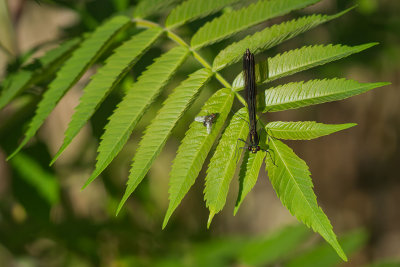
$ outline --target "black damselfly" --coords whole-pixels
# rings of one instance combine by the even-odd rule
[[[242,139],[237,139],[243,142],[247,145],[247,149],[254,154],[261,150],[265,152],[269,153],[269,149],[268,144],[266,149],[260,148],[259,143],[259,137],[257,131],[256,105],[256,99],[257,91],[256,87],[255,70],[255,63],[254,54],[251,53],[249,49],[247,49],[243,56],[243,66],[244,86],[246,93],[246,99],[248,108],[249,120],[249,132],[250,138],[249,143]]]

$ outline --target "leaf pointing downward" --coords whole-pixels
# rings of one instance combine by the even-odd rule
[[[178,67],[182,64],[189,51],[184,47],[175,47],[155,60],[155,62],[147,68],[133,85],[127,92],[125,96],[109,119],[109,123],[105,126],[105,131],[101,138],[102,140],[99,145],[96,165],[96,169],[91,175],[84,187],[94,180],[108,165],[120,151],[130,136],[134,128],[145,112],[158,95]]]
[[[343,260],[347,261],[347,257],[340,246],[332,229],[330,222],[317,203],[316,197],[313,191],[313,186],[308,168],[305,162],[296,155],[291,148],[280,141],[270,138],[269,144],[274,162],[273,163],[270,157],[266,157],[266,161],[269,178],[275,191],[285,207],[298,219],[318,233],[335,249],[337,253]]]
[[[154,27],[144,31],[136,35],[115,49],[113,54],[107,59],[105,65],[93,76],[90,82],[85,88],[79,104],[76,108],[71,120],[65,133],[65,137],[62,145],[52,160],[51,164],[55,162],[55,161],[71,142],[81,129],[94,113],[108,94],[118,83],[131,68],[145,51],[146,51],[162,32],[162,29]]]
[[[191,124],[189,129],[186,133],[179,148],[171,170],[170,177],[169,199],[170,201],[168,209],[164,219],[163,228],[165,227],[170,217],[192,185],[193,185],[212,146],[216,138],[224,124],[233,102],[233,93],[229,88],[224,88],[214,93],[204,105],[198,116],[204,116],[213,113],[218,116],[212,126],[210,134],[208,134],[203,124],[195,121]]]
[[[210,226],[213,216],[220,211],[221,211],[225,204],[230,182],[232,180],[237,164],[236,156],[238,156],[236,149],[237,142],[239,138],[246,139],[248,134],[249,128],[244,118],[248,117],[246,108],[242,108],[233,116],[228,126],[224,131],[213,156],[210,161],[207,171],[206,182],[204,192],[204,196],[206,204],[210,211],[208,222],[208,227]]]
[[[142,180],[150,168],[154,160],[159,154],[171,132],[179,119],[189,106],[199,92],[201,87],[210,79],[213,73],[209,70],[203,68],[193,73],[177,87],[174,90],[164,102],[162,107],[159,111],[157,115],[146,129],[145,133],[141,141],[134,157],[125,193],[117,209],[117,214],[118,214],[123,205]]]

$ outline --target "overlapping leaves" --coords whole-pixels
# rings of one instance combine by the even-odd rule
[[[145,133],[140,143],[133,161],[125,193],[118,207],[117,214],[125,202],[145,176],[155,159],[159,154],[171,132],[179,119],[194,99],[199,92],[202,86],[211,78],[212,74],[210,70],[203,68],[193,73],[177,87],[174,90],[168,97],[159,111],[157,115],[146,129]]]
[[[211,148],[217,136],[224,124],[233,103],[233,92],[229,89],[225,88],[216,92],[204,105],[198,116],[206,116],[212,114],[216,114],[216,118],[211,130],[210,134],[208,134],[204,125],[196,121],[192,122],[178,150],[177,155],[174,161],[170,175],[170,179],[169,198],[170,202],[163,225],[164,228],[173,212],[194,183]]]
[[[64,94],[70,88],[74,85],[89,67],[105,50],[115,37],[117,33],[121,31],[129,25],[129,18],[122,16],[118,16],[111,19],[99,27],[89,36],[83,41],[79,48],[75,50],[71,57],[69,58],[58,72],[56,77],[49,86],[37,108],[35,115],[29,125],[29,127],[22,142],[16,150],[10,157],[14,155],[34,136],[36,132]]]
[[[98,149],[99,153],[97,157],[96,169],[89,178],[85,185],[86,186],[96,178],[107,166],[122,148],[128,139],[134,128],[145,112],[177,69],[182,63],[188,54],[188,50],[183,47],[176,47],[165,53],[152,64],[139,78],[127,92],[123,100],[118,104],[117,108],[109,119],[109,123],[107,124]],[[157,79],[153,78],[157,75]]]
[[[201,28],[196,33],[192,38],[191,45],[195,50],[205,46],[227,38],[232,35],[268,19],[283,15],[293,10],[299,9],[317,2],[320,0],[261,0],[244,8],[223,14],[223,15],[207,23]]]
[[[279,54],[264,61],[260,62],[255,66],[256,80],[258,84],[262,84],[305,70],[337,60],[362,51],[378,44],[376,43],[370,43],[356,46],[332,45],[325,45],[307,46],[294,50],[290,50],[282,54]],[[231,86],[236,90],[242,89],[244,82],[242,73],[239,73]]]
[[[54,162],[70,143],[87,121],[93,114],[107,95],[119,82],[144,52],[145,52],[163,31],[159,28],[151,28],[140,33],[134,36],[116,49],[112,55],[107,60],[104,66],[93,76],[91,81],[84,89],[84,93],[80,100],[80,104],[77,106],[70,123],[65,133],[65,137],[61,147],[54,157],[52,162]]]

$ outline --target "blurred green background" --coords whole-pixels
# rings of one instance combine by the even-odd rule
[[[206,98],[220,86],[217,82],[210,83],[177,127],[144,181],[129,200],[119,216],[115,217],[115,209],[123,193],[131,159],[147,120],[151,119],[167,94],[169,88],[143,118],[138,129],[118,157],[102,175],[84,191],[79,191],[94,166],[97,144],[106,120],[121,97],[124,84],[105,101],[92,119],[52,168],[47,165],[62,142],[64,132],[89,76],[84,76],[59,104],[33,142],[9,163],[4,160],[14,147],[24,128],[23,122],[33,115],[35,105],[28,96],[38,94],[41,88],[32,88],[27,97],[22,97],[0,112],[0,266],[288,266],[391,266],[400,266],[400,213],[397,205],[400,201],[400,176],[397,168],[400,162],[400,14],[400,2],[395,0],[323,0],[316,5],[258,26],[262,28],[301,14],[319,13],[332,14],[356,4],[357,8],[340,18],[297,37],[257,57],[261,59],[271,55],[305,45],[329,43],[351,45],[376,42],[381,44],[345,59],[292,76],[283,81],[307,80],[313,78],[345,77],[363,82],[389,81],[393,84],[346,100],[268,115],[264,120],[304,120],[332,123],[356,122],[358,126],[336,134],[311,141],[289,142],[294,151],[309,165],[319,203],[325,211],[349,256],[349,262],[342,264],[332,249],[317,236],[302,226],[295,226],[297,221],[281,204],[270,184],[266,173],[262,171],[256,186],[246,199],[237,215],[232,216],[238,184],[234,181],[225,208],[215,219],[208,231],[206,227],[208,213],[203,202],[204,170],[164,231],[160,229],[168,203],[168,173],[179,143],[191,121]],[[15,71],[28,56],[39,56],[59,42],[92,30],[104,19],[118,12],[127,12],[136,1],[122,0],[80,0],[48,1],[0,0],[0,42],[5,49],[0,50],[0,76],[2,81],[7,72]],[[143,70],[155,56],[168,47],[158,46],[152,50],[135,66],[132,75],[125,80],[126,85]],[[234,38],[200,51],[210,60]],[[183,69],[172,82],[176,83],[199,65],[193,60],[188,60]],[[188,36],[204,23],[205,18],[180,29],[180,34]],[[222,72],[231,82],[240,70],[240,63]],[[166,14],[162,14],[154,20],[163,20]]]

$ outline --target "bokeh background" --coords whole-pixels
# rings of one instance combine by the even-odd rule
[[[51,169],[48,163],[61,144],[64,132],[81,94],[82,89],[96,69],[91,69],[57,106],[36,137],[22,152],[23,156],[16,161],[6,162],[5,158],[14,145],[23,128],[20,124],[33,114],[35,106],[18,101],[0,112],[0,266],[154,266],[156,259],[187,257],[197,244],[234,236],[253,238],[297,222],[282,205],[273,190],[265,171],[261,171],[255,189],[248,195],[236,217],[232,215],[238,187],[237,180],[233,180],[226,207],[216,216],[210,229],[206,229],[208,213],[203,200],[204,169],[165,230],[160,229],[168,203],[168,174],[179,143],[189,124],[207,97],[220,86],[216,81],[212,82],[181,121],[143,182],[127,203],[122,213],[115,218],[115,209],[123,193],[131,159],[147,121],[152,119],[169,89],[145,115],[136,131],[124,149],[102,175],[84,191],[79,190],[93,169],[98,141],[107,118],[122,95],[121,91],[112,93],[92,119]],[[350,256],[350,261],[340,266],[361,266],[384,260],[400,260],[400,177],[398,169],[400,162],[400,2],[395,0],[324,0],[314,6],[262,24],[259,28],[304,14],[317,13],[332,14],[356,4],[357,8],[340,18],[316,28],[258,56],[257,61],[271,55],[305,45],[329,43],[351,45],[375,42],[379,45],[355,55],[290,77],[280,82],[306,80],[316,78],[344,77],[364,82],[388,81],[392,84],[346,100],[289,111],[268,114],[263,120],[306,120],[327,123],[340,123],[355,122],[357,126],[335,134],[310,141],[287,142],[310,167],[318,202],[330,219],[336,233],[340,236],[353,230],[363,228],[368,236],[361,248]],[[100,22],[114,13],[124,11],[126,7],[134,5],[135,1],[78,0],[72,1],[47,1],[1,0],[2,12],[8,4],[9,12],[0,14],[0,42],[10,50],[13,55],[22,55],[35,48],[34,55],[38,57],[61,41],[94,29]],[[28,177],[30,168],[40,168],[48,188],[37,190]],[[0,49],[0,77],[4,77],[13,66],[9,56]],[[210,61],[231,39],[200,52]],[[197,64],[188,59],[183,72],[178,73],[176,82],[183,79]],[[232,80],[240,70],[240,64],[223,71],[223,75]],[[181,34],[189,34],[200,26],[204,19],[181,29]],[[150,61],[140,60],[131,77],[136,77]],[[166,47],[158,47],[148,52],[157,55]],[[37,95],[39,88],[32,88],[27,94]],[[310,242],[318,243],[321,239],[315,234]],[[233,261],[230,266],[246,266]],[[25,170],[15,166],[26,166]]]

